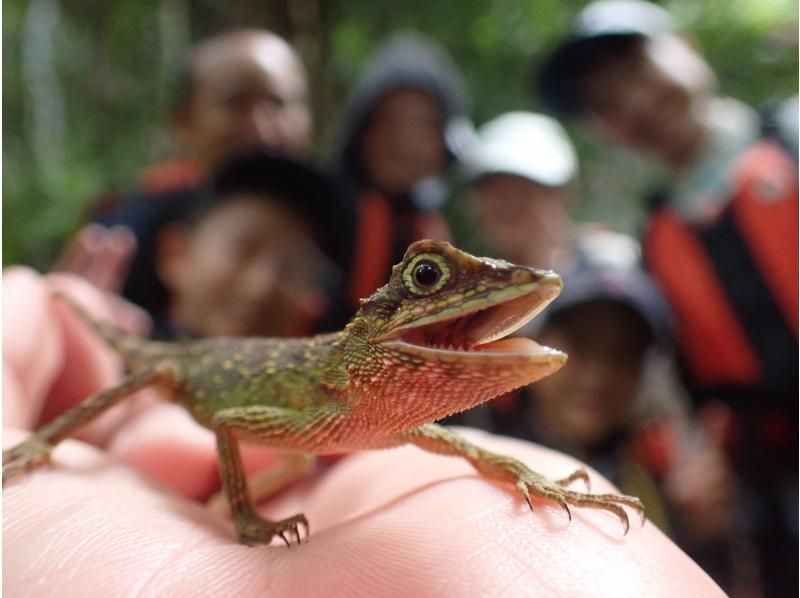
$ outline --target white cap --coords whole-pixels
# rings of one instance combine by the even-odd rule
[[[563,128],[553,119],[544,115],[518,111],[504,114],[483,125],[478,132],[478,142],[463,155],[462,167],[467,179],[473,181],[485,175],[503,173],[516,175],[546,186],[559,187],[569,183],[577,173],[577,159],[574,148]]]

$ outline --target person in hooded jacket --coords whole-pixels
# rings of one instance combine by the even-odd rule
[[[347,200],[351,229],[344,234],[350,241],[350,270],[346,301],[349,311],[357,308],[360,299],[368,296],[387,280],[392,265],[400,260],[407,246],[413,241],[423,238],[446,240],[450,237],[447,224],[439,209],[446,199],[447,187],[443,175],[471,137],[471,126],[467,116],[467,99],[462,75],[442,47],[419,34],[403,33],[389,38],[379,49],[366,68],[346,109],[335,166],[336,175]]]

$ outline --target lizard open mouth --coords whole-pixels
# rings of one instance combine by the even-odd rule
[[[526,324],[557,296],[561,288],[561,284],[545,284],[531,283],[496,291],[483,298],[450,310],[444,310],[435,316],[424,317],[397,329],[382,339],[381,343],[401,351],[432,356],[433,352],[444,358],[448,354],[463,358],[470,353],[484,358],[512,356],[544,361],[563,360],[567,357],[562,352],[543,346],[528,338],[505,338]]]

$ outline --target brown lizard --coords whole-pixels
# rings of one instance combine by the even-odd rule
[[[52,448],[87,422],[144,387],[159,387],[184,406],[198,422],[216,433],[222,483],[241,543],[268,543],[278,535],[288,546],[292,535],[298,543],[309,525],[302,514],[274,522],[258,516],[239,453],[239,442],[258,442],[285,452],[316,455],[391,447],[409,443],[434,453],[464,457],[484,477],[513,485],[532,509],[531,495],[559,502],[570,516],[569,505],[608,510],[618,517],[628,532],[627,505],[645,516],[641,502],[632,496],[575,492],[567,486],[578,479],[588,484],[588,474],[582,468],[561,480],[552,481],[516,459],[484,450],[447,428],[431,422],[466,409],[549,375],[563,365],[567,355],[526,338],[505,338],[536,315],[561,292],[561,279],[554,273],[473,256],[442,242],[418,241],[409,247],[401,263],[394,267],[389,282],[361,304],[359,311],[343,331],[303,339],[219,338],[179,343],[152,342],[125,334],[111,325],[95,322],[77,306],[73,306],[122,357],[129,372],[119,385],[94,395],[33,433],[27,440],[3,453],[3,481],[47,462]]]

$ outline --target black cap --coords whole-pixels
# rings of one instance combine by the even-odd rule
[[[657,342],[669,340],[671,323],[669,308],[660,291],[650,277],[638,267],[622,267],[591,265],[583,265],[564,277],[564,287],[560,295],[550,306],[544,315],[543,324],[550,318],[584,304],[603,301],[622,304],[640,316],[647,325]]]
[[[605,56],[625,53],[631,46],[631,42],[637,38],[654,36],[675,30],[675,23],[669,14],[659,6],[642,0],[599,0],[588,5],[576,17],[571,34],[557,46],[545,60],[536,77],[536,86],[545,110],[564,116],[576,116],[582,109],[581,77]]]
[[[190,218],[196,219],[226,200],[240,194],[246,193],[264,197],[280,202],[310,225],[315,240],[321,250],[341,268],[346,258],[343,238],[347,236],[348,229],[343,201],[334,184],[329,178],[309,163],[279,154],[265,146],[233,155],[218,168],[192,208]]]

